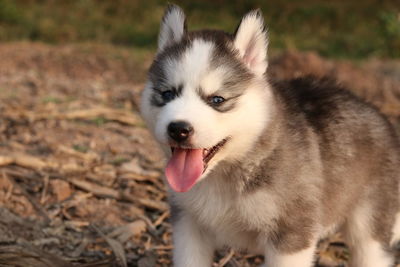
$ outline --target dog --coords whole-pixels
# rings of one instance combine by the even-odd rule
[[[317,242],[331,233],[339,230],[343,232],[351,253],[349,265],[355,267],[388,267],[394,264],[393,248],[400,237],[399,188],[400,168],[400,145],[394,129],[385,117],[375,108],[340,87],[332,79],[307,77],[275,82],[266,73],[268,36],[260,10],[250,12],[242,18],[235,33],[231,34],[216,30],[187,31],[185,14],[177,5],[168,5],[161,22],[157,53],[148,73],[148,79],[142,94],[141,113],[150,130],[163,148],[168,159],[165,171],[166,181],[168,185],[174,246],[173,263],[175,267],[206,267],[212,265],[214,251],[222,247],[230,247],[264,255],[267,267],[309,267],[314,265]]]

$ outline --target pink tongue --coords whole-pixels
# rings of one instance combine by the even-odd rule
[[[165,170],[165,172],[169,185],[177,192],[185,192],[192,188],[192,187],[203,172],[204,167],[203,162],[203,149],[185,149],[175,148]]]

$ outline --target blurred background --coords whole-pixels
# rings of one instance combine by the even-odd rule
[[[43,267],[122,267],[170,267],[172,250],[170,216],[163,179],[164,158],[140,117],[138,106],[147,71],[156,49],[159,24],[167,2],[158,0],[0,0],[0,266]],[[206,0],[186,1],[176,0],[187,13],[189,30],[204,28],[215,28],[233,32],[244,14],[252,9],[261,8],[268,26],[270,41],[268,74],[270,78],[279,80],[308,75],[332,77],[355,94],[378,107],[390,120],[400,134],[400,0],[230,0]],[[320,244],[317,262],[320,267],[346,267],[349,252],[340,235],[335,235]],[[227,250],[217,252],[213,267],[245,267],[260,266],[263,257]]]
[[[272,51],[292,49],[317,51],[321,55],[336,58],[362,59],[373,56],[378,57],[400,57],[400,0],[364,0],[360,1],[332,0],[271,0],[267,1],[257,0],[243,0],[229,1],[225,0],[183,1],[173,1],[184,9],[189,19],[189,28],[209,27],[221,29],[232,32],[243,14],[252,9],[262,8],[270,33]],[[155,0],[72,0],[0,0],[0,41],[30,40],[55,44],[77,42],[104,42],[118,45],[148,49],[154,49],[160,20],[167,1]]]

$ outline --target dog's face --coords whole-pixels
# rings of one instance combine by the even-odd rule
[[[258,11],[251,12],[243,18],[236,33],[232,36],[221,31],[209,31],[187,32],[184,13],[178,6],[169,6],[164,14],[159,35],[158,52],[149,72],[149,77],[142,96],[141,112],[150,129],[164,148],[170,158],[166,168],[166,176],[170,186],[177,192],[186,192],[197,182],[206,176],[222,160],[240,160],[250,149],[268,122],[268,103],[270,92],[264,76],[267,66],[266,58],[267,40],[262,17]]]

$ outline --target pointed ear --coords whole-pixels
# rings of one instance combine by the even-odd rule
[[[239,51],[240,58],[252,72],[258,75],[263,75],[266,70],[268,65],[267,60],[267,50],[268,42],[267,35],[264,24],[264,20],[262,14],[260,10],[256,10],[250,12],[243,17],[236,31],[234,40],[234,44],[235,48]]]
[[[186,19],[183,10],[179,7],[173,4],[169,4],[164,13],[161,23],[160,28],[160,32],[158,38],[158,51],[162,51],[166,47],[172,44],[181,40],[183,36],[186,32]]]

